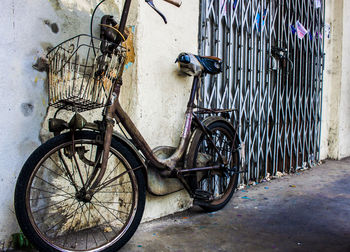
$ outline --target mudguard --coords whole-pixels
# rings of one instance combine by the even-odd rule
[[[236,130],[233,126],[232,124],[222,117],[218,116],[209,116],[202,121],[203,125],[207,126],[214,122],[219,121],[223,122],[233,130],[233,132],[236,132]],[[240,154],[240,162],[241,162],[240,166],[240,170],[244,170],[245,158],[244,151],[245,147],[240,138],[239,134],[237,134],[237,140],[240,147],[239,156]],[[190,148],[194,138],[197,134],[201,134],[201,130],[199,129],[195,129],[197,130],[194,130],[191,136],[190,141],[187,148],[186,152],[184,168],[188,168],[188,166],[186,162],[188,160],[188,156],[193,154],[191,153],[190,152]]]

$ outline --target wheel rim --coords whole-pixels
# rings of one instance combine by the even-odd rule
[[[75,150],[77,149],[84,154],[80,157],[77,150],[73,154],[71,142],[65,143],[53,149],[42,158],[32,173],[26,191],[26,207],[29,218],[37,234],[47,243],[58,250],[65,251],[100,251],[117,242],[126,232],[134,219],[137,207],[138,197],[137,182],[134,172],[128,172],[132,169],[125,158],[117,151],[111,147],[109,158],[109,164],[102,182],[107,182],[114,177],[125,173],[114,181],[103,188],[92,196],[90,202],[80,195],[71,182],[73,177],[79,191],[92,173],[91,160],[98,160],[98,145],[94,140],[75,140]],[[68,167],[72,175],[70,178],[64,167]]]
[[[238,153],[236,149],[232,150],[233,143],[232,134],[222,127],[218,127],[211,129],[212,135],[216,148],[220,151],[221,155],[228,161],[230,160],[229,169],[226,168],[218,171],[212,170],[203,173],[196,173],[197,188],[203,191],[209,192],[212,196],[210,203],[212,205],[219,205],[226,201],[232,191],[235,187],[237,182],[237,174],[233,174],[238,165],[237,163],[238,159]],[[200,143],[196,151],[194,158],[194,166],[197,166],[198,159],[200,155],[209,155],[209,157],[205,157],[210,160],[204,165],[206,166],[217,165],[222,163],[219,156],[206,136],[203,134],[199,142]]]

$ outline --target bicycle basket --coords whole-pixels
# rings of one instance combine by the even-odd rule
[[[125,47],[113,45],[109,42],[107,42],[113,49],[113,53],[108,53],[102,54],[100,49],[101,43],[106,42],[85,34],[81,34],[63,42],[54,48],[48,53],[49,67],[49,105],[58,108],[79,112],[90,110],[104,106],[109,99],[113,84],[119,75],[125,59],[126,52]]]

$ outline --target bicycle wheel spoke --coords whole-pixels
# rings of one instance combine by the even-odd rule
[[[43,165],[41,166],[43,167],[56,175],[61,177],[70,183],[72,182],[70,180],[66,178],[54,171],[50,169]],[[65,173],[64,170],[63,173]],[[60,170],[62,171],[61,168]]]
[[[91,212],[90,208],[91,207],[87,207],[89,211],[89,216],[88,214],[89,218],[88,216],[89,222],[90,224],[90,214],[93,218],[93,216]],[[92,231],[92,236],[95,242],[96,246],[98,246],[98,244],[95,237],[94,238],[94,234]],[[89,205],[90,206],[90,202]]]
[[[94,147],[95,146],[91,144],[90,155],[89,160],[92,160],[92,156]],[[89,170],[91,169],[87,169],[86,176],[86,181],[88,184],[88,179],[90,175],[90,171]],[[96,153],[97,151],[97,146],[96,148]],[[85,165],[86,167],[86,164]]]
[[[87,232],[86,241],[85,250],[87,250],[88,242],[89,232]],[[87,223],[90,223],[89,214],[88,216]],[[87,209],[89,208],[85,205],[87,208]]]
[[[79,159],[82,161],[83,161],[83,165],[86,177],[88,174],[88,172],[87,165],[81,158],[79,154],[77,155],[79,155]],[[82,142],[80,145],[80,148],[84,148],[85,149],[83,146]],[[87,181],[87,177],[88,178],[87,176],[85,181]],[[82,155],[84,156],[84,152]]]
[[[108,191],[100,191],[97,193],[103,193],[110,194],[108,193],[112,194],[116,194],[125,193],[125,194],[134,193],[132,192],[125,192],[111,191],[106,192]]]
[[[81,216],[83,215],[85,220],[87,224],[90,223],[87,218],[84,210],[84,206],[87,208],[86,204],[83,204],[81,208]],[[87,244],[88,240],[89,232],[86,232],[86,237],[85,241],[86,239],[86,244],[85,249],[87,249]]]
[[[79,204],[76,209],[74,211],[74,215],[69,228],[68,229],[67,233],[70,231],[74,222],[75,216],[77,211],[79,207]],[[65,244],[67,241],[68,235],[66,235],[64,241],[63,246],[65,246]]]
[[[81,213],[80,216],[79,223],[81,226],[82,221],[81,223],[82,215]],[[77,244],[78,235],[76,235],[75,240],[75,244]],[[80,202],[78,202],[79,206],[79,209],[82,210],[82,208]]]
[[[114,184],[103,187],[103,189],[110,188],[115,188],[113,187],[118,186],[133,183],[130,181],[126,181],[128,182],[123,182],[118,184]],[[100,191],[99,192],[100,194]]]
[[[36,175],[35,176],[35,177],[46,183],[60,191],[62,191],[67,194],[74,197],[73,195],[67,192],[61,188],[60,188],[45,180]]]
[[[53,214],[45,218],[46,219],[42,222],[37,224],[39,225],[43,223],[45,223],[45,221],[49,220],[57,214],[58,213],[53,213]],[[68,213],[69,211],[74,204],[75,200],[73,200],[70,206],[67,211]],[[57,211],[66,207],[66,205],[65,205],[60,207],[56,209],[55,208],[56,212],[59,212]]]
[[[118,160],[118,164],[112,169],[111,170],[111,171],[101,184],[104,184],[111,174],[113,173],[120,163],[120,160]]]
[[[93,203],[92,205],[96,210],[101,217],[105,220],[106,224],[108,224],[111,222],[108,222],[105,218],[98,210],[94,205]],[[107,242],[109,241],[104,233],[104,232],[101,231],[101,232],[105,238]],[[117,234],[111,226],[109,226],[113,231],[116,235]]]
[[[100,204],[96,203],[93,204],[98,205],[112,211],[117,211],[115,212],[121,213],[127,215],[131,214],[129,213],[127,213],[116,209],[110,208]]]
[[[62,195],[58,194],[59,195],[55,194],[57,195],[44,197],[36,198],[31,198],[29,199],[30,201],[39,200],[53,198],[54,196],[65,197],[67,198],[68,196],[61,194]],[[71,198],[73,197],[68,197]]]
[[[54,163],[56,167],[62,171],[62,173],[65,173],[65,171],[61,169],[61,168],[54,159],[50,156],[49,159]]]
[[[69,198],[68,198],[60,201],[48,206],[44,207],[32,212],[33,213],[34,213],[44,210],[53,206],[55,206],[72,198],[73,197]]]
[[[129,205],[134,203],[123,202],[119,201],[117,202],[101,202],[99,203],[109,204],[120,203],[124,204],[128,204]]]
[[[96,188],[96,192],[98,192],[102,189],[106,187],[108,185],[112,183],[123,176],[128,174],[128,173],[132,171],[126,171],[116,176],[116,177],[109,180],[103,184],[102,184],[98,187]],[[142,166],[138,167],[133,169],[134,170],[141,168]]]
[[[115,220],[110,220],[112,221],[107,221],[100,223],[101,226],[110,224],[110,223],[114,221]],[[110,228],[116,233],[113,227],[109,225]],[[98,229],[100,232],[101,233],[104,235],[104,232],[100,229]],[[106,237],[104,238],[107,240],[108,240]]]
[[[72,175],[69,169],[67,164],[63,158],[61,151],[60,149],[58,152],[58,155],[60,159],[61,163],[64,167],[70,179],[73,186],[75,187],[76,191],[78,191],[78,190],[77,186],[73,177],[74,174]]]
[[[50,228],[43,233],[46,233],[51,230],[59,224],[65,221],[66,220],[67,220],[71,217],[67,217],[70,215],[69,212],[69,211],[73,205],[75,205],[74,201],[73,201],[68,211],[67,210],[67,214],[61,218],[62,219]],[[78,207],[78,205],[76,209],[73,213],[71,214],[75,213],[76,210],[77,212]],[[78,203],[77,201],[76,203]]]
[[[98,147],[96,147],[95,161],[96,159],[95,163],[94,167],[93,167],[91,175],[90,174],[85,185],[87,189],[90,186],[94,179],[97,174],[98,170],[98,168],[97,168],[102,156],[102,150],[98,151]]]
[[[56,192],[53,192],[41,189],[35,187],[31,187],[31,189],[34,189],[40,191],[46,192],[52,194],[57,195]],[[67,194],[71,196],[73,195],[66,193]]]
[[[76,158],[75,152],[73,155],[73,159],[77,170],[78,172],[78,174],[80,178],[82,185],[82,187],[85,187],[85,185],[82,175],[80,168],[80,167]]]
[[[72,182],[70,180],[55,172],[48,168],[43,165],[43,167],[51,172],[56,175],[61,177],[70,183]]]
[[[95,203],[93,204],[99,205],[104,208],[110,213],[123,225],[125,224],[112,212],[111,212],[109,208],[104,205],[100,202],[98,200],[96,197],[93,197],[96,201],[100,203],[101,204],[97,204]]]

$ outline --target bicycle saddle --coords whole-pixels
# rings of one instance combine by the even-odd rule
[[[221,59],[213,56],[202,56],[186,53],[180,53],[175,62],[178,62],[181,71],[188,75],[198,76],[202,74],[202,73],[215,74],[222,72],[221,65]]]

